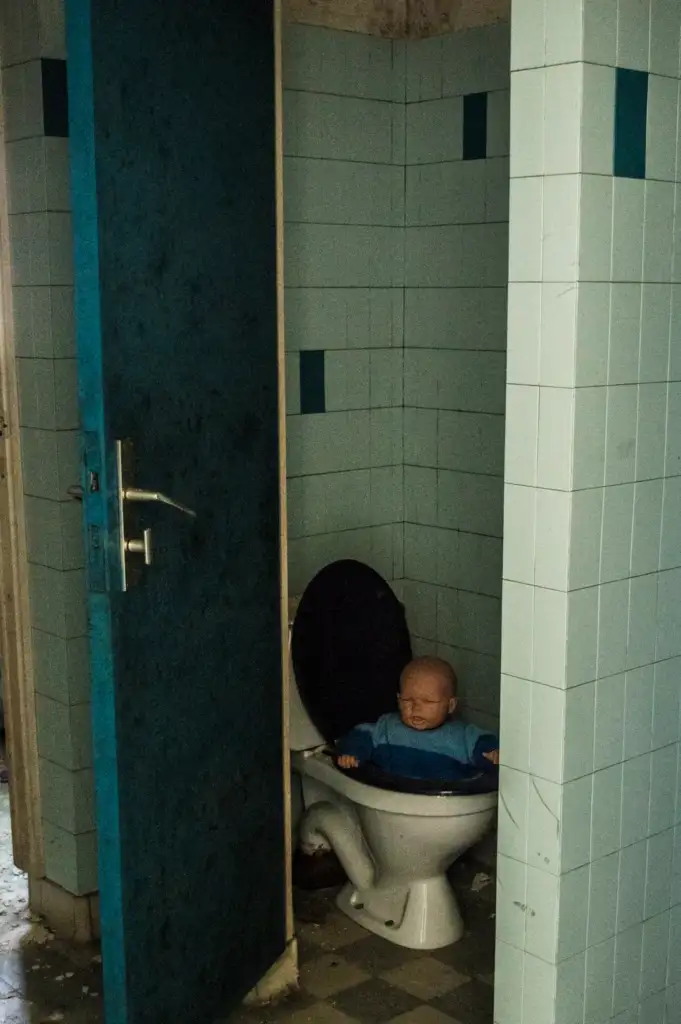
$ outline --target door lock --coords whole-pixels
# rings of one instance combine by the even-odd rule
[[[130,506],[142,503],[158,503],[174,509],[192,518],[196,518],[196,512],[159,491],[153,491],[128,485],[128,480],[132,471],[133,462],[132,455],[132,446],[130,441],[116,441],[116,450],[118,477],[119,514],[122,575],[123,590],[127,590],[139,575],[134,566],[127,566],[127,555],[142,555],[144,565],[151,566],[153,559],[152,532],[150,528],[145,528],[141,538],[128,538],[128,527],[134,529],[134,525],[130,524]]]

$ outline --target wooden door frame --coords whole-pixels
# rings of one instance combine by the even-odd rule
[[[3,671],[3,694],[8,763],[10,770],[10,796],[14,863],[33,878],[44,876],[44,860],[39,781],[36,713],[29,594],[29,576],[21,450],[19,407],[12,296],[5,131],[4,120],[0,125],[0,653]]]

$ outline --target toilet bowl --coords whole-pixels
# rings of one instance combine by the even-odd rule
[[[359,773],[338,770],[327,746],[359,722],[372,721],[395,708],[398,673],[412,657],[403,609],[385,581],[368,567],[350,560],[329,565],[313,580],[302,599],[291,629],[290,731],[293,769],[301,783],[304,808],[298,829],[300,846],[305,853],[333,848],[349,879],[336,901],[343,912],[370,931],[406,948],[432,950],[457,942],[463,932],[463,921],[445,872],[458,857],[480,839],[493,820],[498,800],[494,776],[438,787],[431,784],[385,778],[373,785]]]

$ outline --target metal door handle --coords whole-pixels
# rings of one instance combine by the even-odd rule
[[[127,553],[142,554],[144,557],[144,564],[148,566],[152,564],[153,559],[152,540],[152,535],[150,527],[143,530],[143,537],[141,540],[133,539],[125,541],[125,549]]]
[[[197,515],[195,511],[162,493],[133,487],[124,487],[122,490],[122,496],[125,501],[136,502],[160,503],[173,508],[193,518]]]
[[[134,453],[131,441],[115,441],[116,453],[118,493],[120,559],[123,591],[139,580],[140,575],[138,567],[141,563],[136,559],[128,556],[143,556],[144,565],[150,566],[153,560],[152,539],[152,530],[148,528],[144,529],[141,537],[137,533],[137,517],[132,511],[132,506],[142,503],[155,503],[171,507],[193,519],[198,516],[195,511],[171,498],[162,492],[149,490],[129,485],[134,481]]]

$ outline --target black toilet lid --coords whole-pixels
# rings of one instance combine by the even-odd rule
[[[382,714],[395,710],[400,673],[412,657],[410,639],[403,607],[387,583],[372,568],[353,560],[341,560],[326,566],[309,584],[302,597],[292,629],[292,662],[299,693],[311,720],[321,735],[332,743],[360,723],[376,721]]]

